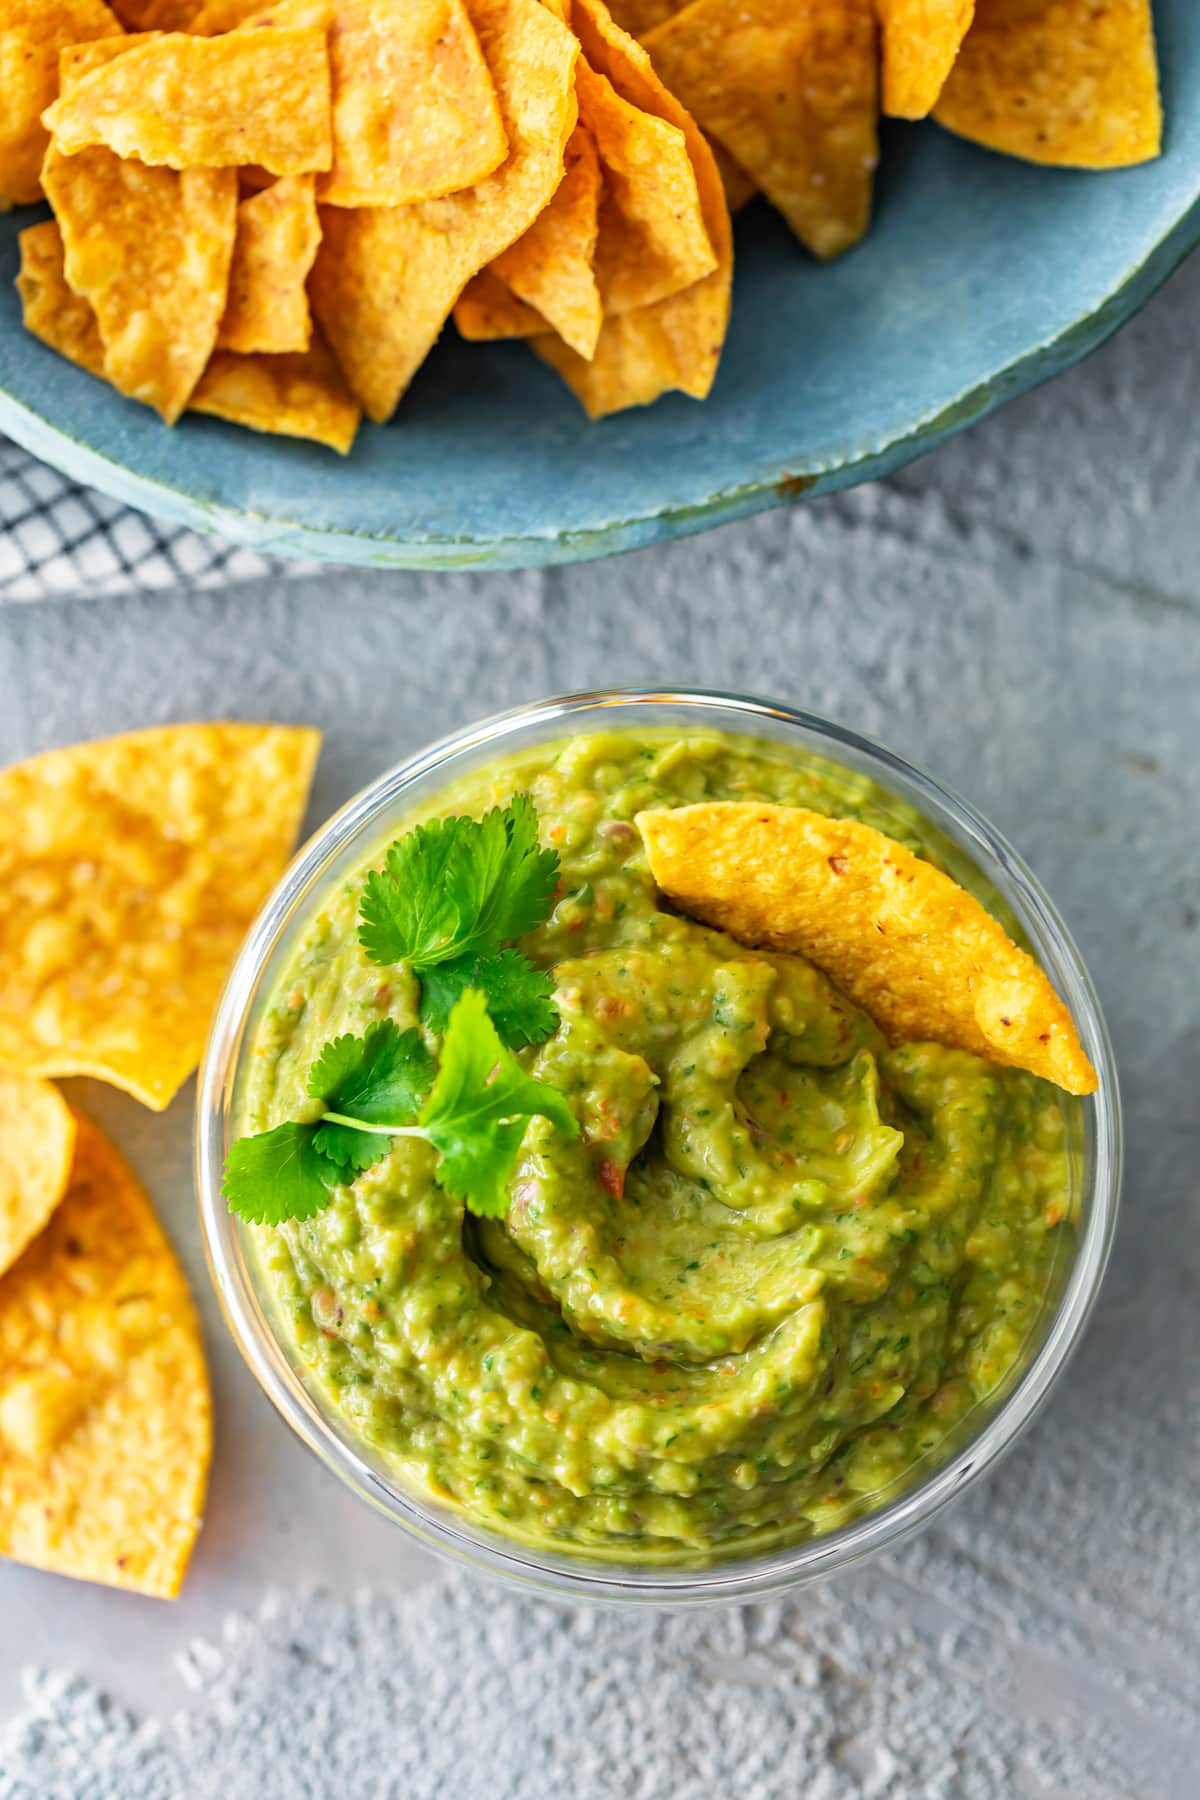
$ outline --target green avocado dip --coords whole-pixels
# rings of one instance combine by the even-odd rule
[[[832,1530],[921,1476],[961,1435],[962,1422],[1014,1372],[1067,1257],[1080,1103],[1034,1077],[931,1042],[888,1046],[871,1020],[800,957],[758,952],[663,908],[632,819],[639,810],[711,798],[771,801],[864,819],[980,890],[980,880],[918,816],[850,770],[792,756],[780,745],[726,736],[620,732],[559,742],[479,771],[419,815],[480,814],[523,790],[536,804],[540,837],[561,859],[551,914],[519,947],[553,978],[558,1030],[517,1057],[528,1073],[562,1091],[582,1130],[573,1141],[538,1117],[525,1133],[504,1219],[474,1217],[437,1184],[431,1145],[405,1137],[312,1217],[254,1230],[263,1280],[304,1379],[399,1479],[489,1528],[533,1544],[632,1563],[704,1564]],[[239,1129],[261,1133],[304,1107],[306,1073],[326,1042],[383,1020],[417,1023],[418,982],[406,967],[368,962],[355,933],[366,869],[381,862],[384,845],[312,920],[256,1029],[243,1076]]]

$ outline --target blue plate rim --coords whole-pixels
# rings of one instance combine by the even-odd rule
[[[6,389],[0,388],[0,427],[14,442],[69,477],[150,515],[277,556],[352,566],[432,571],[535,568],[583,562],[694,534],[735,520],[891,474],[1011,400],[1068,369],[1094,351],[1140,310],[1200,241],[1200,203],[1198,199],[1095,306],[1051,338],[1024,351],[933,412],[869,449],[852,449],[814,468],[799,450],[782,479],[757,479],[669,508],[608,522],[582,531],[470,539],[429,534],[404,538],[311,526],[295,519],[277,518],[205,500],[116,461],[43,418]]]

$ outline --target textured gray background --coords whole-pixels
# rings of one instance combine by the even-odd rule
[[[207,1294],[187,1172],[191,1086],[163,1118],[86,1082],[75,1085],[144,1175],[198,1286],[214,1365],[219,1439],[208,1522],[182,1599],[172,1607],[0,1567],[0,1794],[446,1794],[454,1797],[761,1796],[1195,1796],[1200,1762],[1200,1233],[1197,1216],[1200,947],[1200,441],[1195,428],[1200,262],[1194,262],[1122,337],[1091,362],[885,484],[611,563],[529,576],[424,578],[343,572],[194,593],[0,607],[0,762],[58,743],[164,720],[226,715],[317,722],[327,735],[312,811],[313,824],[388,762],[466,719],[555,690],[618,681],[696,682],[778,694],[875,733],[970,797],[1017,843],[1058,899],[1096,976],[1121,1061],[1128,1123],[1128,1180],[1117,1256],[1086,1344],[1049,1410],[996,1477],[923,1539],[796,1603],[703,1622],[572,1617],[435,1582],[436,1568],[348,1497],[290,1440],[230,1348]]]

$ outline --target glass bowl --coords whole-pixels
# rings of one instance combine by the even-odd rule
[[[916,1531],[995,1464],[1039,1411],[1082,1335],[1104,1271],[1116,1222],[1121,1160],[1120,1105],[1111,1045],[1090,978],[1053,904],[1015,851],[969,806],[894,753],[853,731],[783,704],[720,692],[606,690],[551,699],[485,720],[440,741],[380,777],[339,811],[303,848],[271,895],[244,944],[217,1009],[200,1081],[196,1125],[196,1179],[208,1261],[227,1322],[248,1364],[274,1405],[314,1453],[358,1494],[427,1547],[517,1585],[568,1599],[676,1605],[746,1600],[820,1579]],[[233,1135],[241,1060],[263,1006],[316,904],[387,842],[402,819],[431,804],[441,787],[499,756],[584,731],[659,727],[720,730],[775,741],[795,760],[834,764],[924,815],[954,872],[999,895],[1068,1007],[1100,1080],[1096,1094],[1079,1105],[1074,1155],[1076,1234],[1017,1367],[924,1474],[877,1498],[875,1509],[833,1531],[747,1558],[683,1567],[596,1560],[570,1550],[531,1549],[400,1483],[384,1457],[356,1439],[294,1364],[257,1272],[249,1230],[230,1214],[219,1192],[223,1160]]]

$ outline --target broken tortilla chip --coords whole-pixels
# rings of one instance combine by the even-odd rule
[[[985,147],[1037,163],[1091,169],[1117,168],[1140,163],[1159,155],[1163,136],[1151,0],[1056,0],[1054,5],[1035,4],[1033,0],[977,0],[975,17],[933,114],[944,127]]]
[[[94,375],[104,378],[104,347],[90,303],[72,293],[65,280],[61,234],[57,222],[52,219],[19,233],[21,264],[16,283],[22,304],[25,327],[51,348]]]
[[[548,323],[537,311],[518,298],[491,268],[483,270],[469,282],[454,307],[454,322],[461,336],[470,341],[489,341],[525,338],[547,331]]]
[[[4,95],[0,116],[0,211],[41,199],[40,169],[50,139],[41,117],[59,93],[59,55],[63,47],[89,39],[110,37],[121,33],[121,22],[102,0],[0,0],[0,94]]]
[[[977,900],[939,870],[882,833],[857,821],[830,818],[803,808],[729,801],[642,812],[637,819],[656,884],[684,911],[746,943],[800,954],[820,968],[896,1042],[932,1040],[1031,1072],[1077,1094],[1094,1092],[1098,1081],[1066,1009],[1037,963],[1015,944]]]
[[[237,174],[233,169],[188,169],[181,173],[122,160],[104,148],[64,157],[52,146],[43,169],[43,180],[61,230],[67,283],[93,310],[105,351],[104,374],[122,393],[155,407],[169,424],[180,416],[213,351],[225,304],[237,217]]]
[[[123,158],[179,170],[232,167],[255,162],[279,176],[329,169],[332,156],[329,58],[325,31],[313,28],[238,30],[216,38],[171,34],[159,35],[87,75],[43,115],[59,150],[67,155],[102,145]]]
[[[162,727],[45,753],[0,773],[0,1041],[0,1065],[40,1075],[87,1074],[113,1083],[155,1110],[162,1110],[199,1060],[213,1004],[252,919],[285,865],[303,814],[320,739],[314,730],[255,724],[200,724]]]
[[[869,221],[874,172],[878,158],[878,71],[873,0],[696,0],[647,36],[645,45],[660,76],[705,131],[718,140],[784,217],[805,246],[823,260],[843,253],[862,238]]]
[[[602,172],[594,138],[581,117],[566,147],[564,175],[552,198],[527,232],[495,260],[491,269],[521,305],[533,310],[539,331],[548,323],[572,348],[587,359],[593,353],[603,317],[601,296],[593,266],[597,242]]]
[[[876,0],[882,40],[883,110],[889,116],[918,120],[928,115],[942,91],[974,15],[975,0]]]
[[[188,403],[190,412],[210,415],[262,432],[301,438],[321,443],[344,455],[351,448],[362,413],[330,351],[315,334],[308,350],[289,354],[238,354],[218,350]]]
[[[401,7],[392,0],[338,0],[330,43],[333,89],[333,164],[318,186],[321,201],[348,207],[408,204],[470,188],[498,167],[507,153],[507,138],[493,81],[464,0],[409,0]]]
[[[496,87],[510,149],[505,162],[470,191],[405,207],[321,208],[323,237],[309,285],[315,315],[369,418],[386,421],[437,338],[468,280],[526,232],[551,198],[562,177],[564,150],[578,117],[572,76],[579,49],[573,36],[539,0],[473,0],[469,10]]]
[[[728,324],[732,270],[732,233],[720,175],[703,133],[657,75],[645,50],[615,25],[602,0],[573,0],[572,23],[589,67],[607,79],[620,96],[634,106],[668,121],[683,132],[696,178],[705,229],[716,258],[716,269],[682,292],[648,307],[605,320],[590,362],[550,334],[530,341],[535,351],[559,373],[592,418],[652,401],[673,388],[700,400],[708,394],[714,380]]]
[[[71,1172],[76,1136],[75,1117],[54,1085],[35,1077],[0,1069],[0,1277],[12,1265],[44,1227],[65,1192]]]
[[[312,176],[284,177],[239,203],[226,306],[217,337],[217,348],[245,354],[295,352],[308,349],[312,324],[305,285],[321,239]]]
[[[610,81],[581,61],[575,75],[581,118],[594,137],[604,178],[595,255],[595,278],[605,316],[633,311],[677,294],[709,274],[716,266],[716,254],[706,231],[689,144],[680,127],[623,99]]]
[[[185,1278],[138,1181],[110,1141],[89,1120],[79,1116],[69,1187],[45,1229],[0,1281],[0,1555],[57,1573],[168,1598],[178,1593],[200,1525],[211,1452],[211,1404],[202,1341]]]

